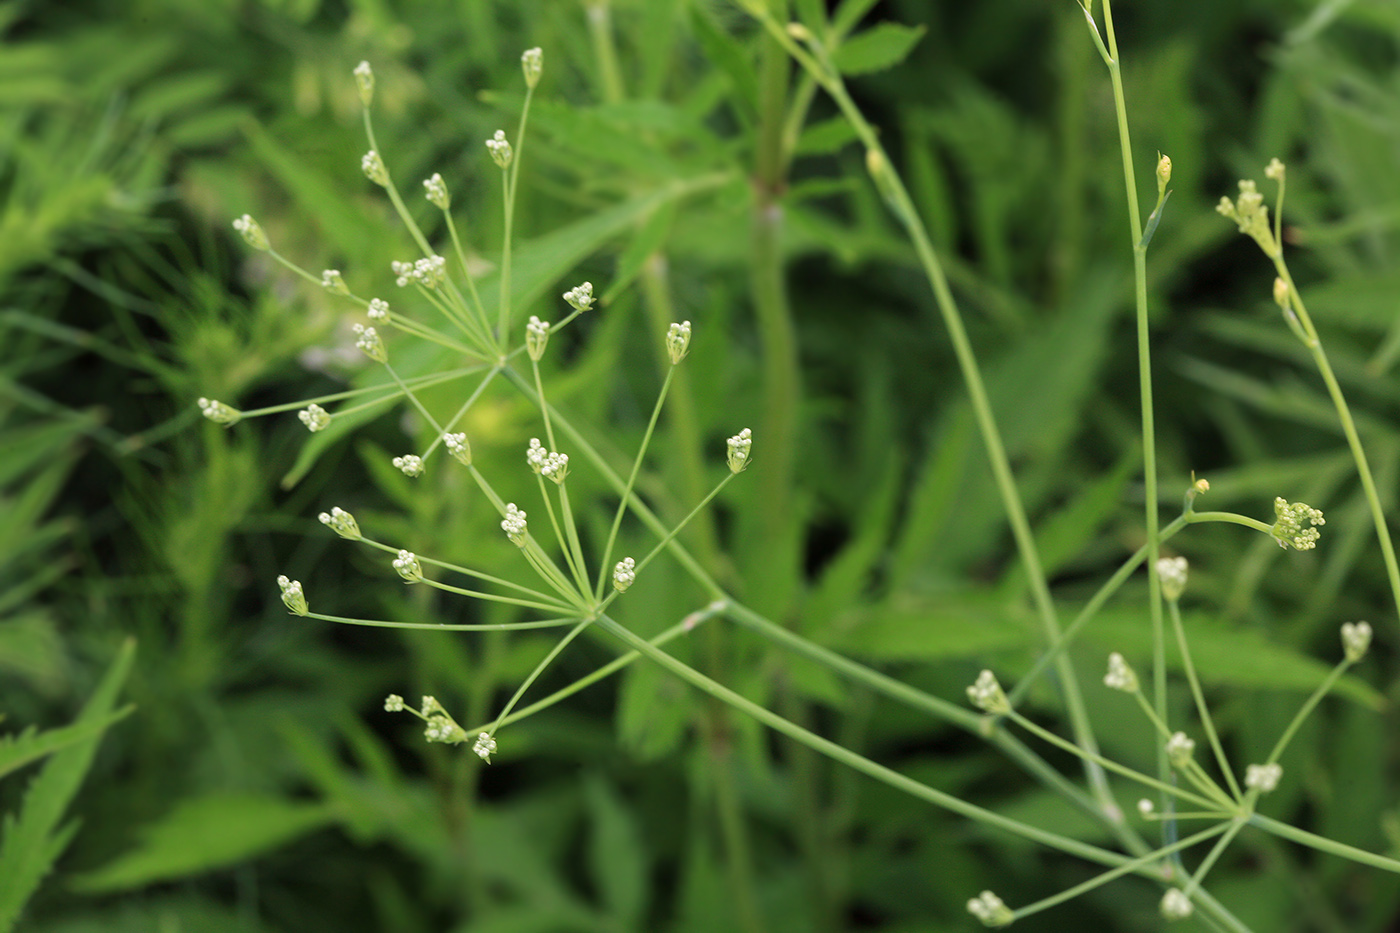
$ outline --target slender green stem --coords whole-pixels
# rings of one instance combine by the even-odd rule
[[[1172,599],[1167,603],[1184,669],[1202,724],[1219,766],[1236,801],[1240,800],[1243,796],[1218,735],[1193,664],[1181,617],[1178,600]]]
[[[1321,700],[1332,688],[1336,682],[1352,664],[1344,659],[1334,667],[1300,708],[1298,712],[1278,740],[1266,760],[1265,764],[1273,764],[1279,759],[1297,731]]]
[[[1248,820],[1252,825],[1276,835],[1317,850],[1342,857],[1358,863],[1376,867],[1394,873],[1400,873],[1400,861],[1363,850],[1320,836],[1270,818],[1255,812]]]
[[[488,732],[493,735],[500,727],[502,721],[511,711],[523,695],[534,682],[553,661],[593,620],[589,618],[584,618],[578,622],[564,637],[558,641],[524,680],[504,707]]]
[[[645,453],[648,448],[675,373],[675,365],[668,367],[663,383],[653,410],[617,508],[605,545],[599,569],[595,593],[596,598],[601,599],[609,565],[622,519],[631,500],[633,490]]]
[[[511,623],[482,623],[460,624],[426,623],[374,620],[337,616],[313,612],[308,612],[305,617],[336,623],[360,626],[428,631],[452,631],[475,632],[500,631],[517,631],[565,627],[577,623],[578,616],[571,617]]]

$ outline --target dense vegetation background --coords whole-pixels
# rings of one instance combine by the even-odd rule
[[[289,573],[323,612],[401,619],[481,619],[476,608],[410,587],[314,521],[333,504],[428,555],[505,567],[513,553],[461,479],[445,469],[411,482],[386,466],[422,435],[403,409],[314,442],[291,413],[223,429],[198,418],[200,395],[251,409],[326,393],[355,377],[343,354],[351,308],[249,254],[228,222],[248,210],[283,252],[308,269],[339,268],[367,295],[391,288],[388,261],[412,255],[407,237],[357,167],[364,144],[351,68],[374,64],[379,145],[404,188],[440,170],[484,257],[499,249],[499,189],[481,142],[519,113],[521,50],[542,46],[546,64],[526,147],[516,231],[540,261],[518,314],[557,315],[562,289],[589,278],[607,298],[552,358],[555,400],[620,457],[636,445],[658,383],[658,321],[693,320],[697,336],[672,416],[694,431],[663,430],[642,491],[665,516],[682,516],[704,487],[694,437],[717,468],[724,435],[752,426],[756,464],[687,543],[742,597],[809,636],[956,701],[983,665],[1013,674],[1031,663],[1039,639],[948,344],[911,251],[865,174],[862,153],[818,95],[790,163],[764,163],[776,58],[738,7],[716,0],[41,2],[0,3],[0,707],[7,729],[70,723],[130,636],[137,648],[122,696],[136,711],[108,729],[67,814],[78,830],[18,923],[30,931],[945,930],[972,928],[963,904],[984,887],[1022,903],[1084,880],[1087,867],[906,799],[763,733],[642,664],[504,732],[495,764],[424,742],[410,719],[382,712],[383,695],[434,693],[465,722],[488,718],[548,647],[548,639],[349,630],[287,616],[272,581]],[[1326,703],[1295,745],[1266,811],[1375,852],[1400,849],[1394,700],[1396,621],[1354,475],[1321,385],[1269,299],[1272,270],[1212,207],[1276,155],[1288,162],[1290,258],[1359,419],[1391,512],[1400,464],[1400,171],[1400,9],[1367,0],[1121,0],[1117,8],[1137,164],[1146,181],[1159,149],[1174,158],[1173,195],[1149,256],[1164,491],[1174,503],[1194,470],[1212,481],[1211,505],[1266,517],[1275,494],[1327,509],[1325,546],[1289,556],[1239,528],[1183,536],[1202,671],[1234,749],[1265,748],[1335,654],[1341,621],[1371,619],[1380,643],[1363,676]],[[1059,597],[1072,607],[1142,541],[1129,239],[1108,81],[1073,0],[880,0],[862,17],[925,30],[904,63],[850,81],[904,173],[950,267]],[[1097,833],[989,749],[715,624],[681,652],[728,683],[862,752],[965,798],[1091,840]],[[1381,873],[1249,836],[1213,874],[1212,891],[1257,930],[1390,930],[1400,887]],[[1157,888],[1129,879],[1024,923],[1034,929],[1157,929]],[[536,417],[521,397],[497,393],[467,426],[482,468],[509,485]],[[655,633],[702,604],[675,570],[659,570],[625,600],[624,622]],[[1084,670],[1141,639],[1145,585],[1122,594],[1083,642]],[[1141,759],[1143,727],[1126,704],[1096,702],[1112,753]],[[609,642],[581,639],[538,689],[562,686],[616,656]],[[757,249],[752,219],[773,204],[784,211],[779,253]],[[34,768],[0,781],[0,811],[18,813]],[[718,179],[682,197],[675,184]]]

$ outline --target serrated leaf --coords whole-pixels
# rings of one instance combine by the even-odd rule
[[[0,777],[51,754],[83,741],[94,739],[114,723],[126,717],[135,709],[132,705],[89,722],[81,722],[65,727],[39,731],[32,727],[19,734],[0,737]]]
[[[165,818],[148,828],[142,844],[101,868],[75,879],[74,887],[87,893],[128,890],[160,881],[186,877],[221,868],[261,855],[333,822],[333,812],[327,805],[298,803],[279,796],[250,793],[218,792],[181,801]]]
[[[872,73],[890,68],[904,60],[910,53],[925,31],[923,26],[913,27],[891,22],[883,22],[851,37],[838,47],[833,57],[836,67],[842,74],[850,76]]]

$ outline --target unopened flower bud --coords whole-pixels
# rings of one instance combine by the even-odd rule
[[[444,180],[439,173],[435,173],[423,182],[426,199],[445,212],[450,209],[450,195]]]
[[[1276,277],[1273,286],[1273,299],[1283,311],[1290,311],[1289,307],[1290,289],[1287,282],[1281,277]]]
[[[1274,181],[1282,183],[1285,179],[1286,171],[1285,165],[1275,156],[1266,167],[1265,172],[1265,176]]]
[[[1161,585],[1162,595],[1170,602],[1178,601],[1184,590],[1188,576],[1188,561],[1184,556],[1160,558],[1157,562],[1156,569]]]
[[[377,185],[388,188],[389,178],[387,170],[379,154],[375,150],[371,150],[362,157],[362,170],[367,178]]]
[[[1176,732],[1171,736],[1166,745],[1166,751],[1169,759],[1173,766],[1180,769],[1186,767],[1190,762],[1194,753],[1195,742],[1183,732]]]
[[[392,465],[409,477],[418,477],[423,473],[424,469],[422,459],[416,455],[409,454],[392,458]]]
[[[321,280],[322,287],[334,294],[343,295],[349,295],[350,291],[341,274],[338,270],[328,269],[323,272]]]
[[[362,535],[353,514],[335,506],[329,513],[323,512],[318,515],[318,520],[340,536],[349,540],[359,540]]]
[[[541,321],[537,316],[532,315],[526,325],[526,334],[525,338],[527,353],[533,361],[539,361],[542,357],[548,341],[550,330],[550,323]]]
[[[508,168],[513,158],[513,151],[510,143],[506,138],[503,130],[497,130],[491,139],[486,140],[486,146],[493,161],[502,169]]]
[[[246,213],[233,221],[233,226],[247,244],[254,249],[260,251],[270,251],[270,244],[263,230],[255,219],[250,215]]]
[[[677,365],[687,355],[691,336],[691,326],[689,320],[684,322],[671,324],[666,337],[666,346],[668,355],[672,365]]]
[[[542,72],[542,50],[537,47],[524,51],[521,59],[522,69],[527,87],[533,89],[538,85]]]
[[[1276,521],[1271,529],[1271,533],[1283,548],[1291,547],[1301,550],[1313,549],[1321,534],[1314,527],[1304,527],[1304,521],[1310,526],[1318,526],[1326,524],[1322,512],[1303,503],[1290,503],[1278,496],[1275,501]]]
[[[1194,905],[1188,896],[1178,888],[1171,888],[1166,891],[1161,900],[1159,907],[1162,916],[1169,921],[1174,921],[1188,918],[1194,912]]]
[[[367,61],[362,61],[354,68],[354,75],[362,105],[367,109],[372,103],[375,82],[374,75],[370,65]]]
[[[243,417],[241,412],[219,401],[201,397],[196,401],[205,419],[227,426],[235,424]]]
[[[478,737],[473,746],[473,752],[484,761],[489,764],[491,755],[497,750],[497,742],[487,732],[481,732]]]
[[[732,473],[736,474],[743,471],[749,463],[751,444],[751,432],[749,428],[745,428],[738,434],[727,439],[727,463]]]
[[[1246,767],[1245,787],[1264,793],[1272,792],[1277,786],[1282,774],[1282,768],[1277,762],[1264,765],[1251,764]]]
[[[508,503],[505,517],[501,523],[501,527],[506,533],[509,540],[518,547],[524,547],[527,539],[527,513],[517,508],[514,503]]]
[[[403,697],[396,694],[391,694],[386,697],[384,704],[384,710],[391,712],[403,711],[406,707]]]
[[[293,581],[284,575],[277,578],[282,600],[287,609],[293,614],[300,616],[308,615],[308,606],[300,581]]]
[[[465,466],[470,466],[472,462],[472,453],[470,444],[465,433],[449,433],[443,435],[443,441],[449,452],[453,457]]]
[[[367,326],[356,323],[352,328],[357,335],[356,346],[371,359],[380,363],[387,363],[387,348],[373,326]]]
[[[313,403],[298,413],[298,417],[311,433],[316,433],[322,430],[330,424],[331,418],[330,414],[319,405]]]
[[[1172,172],[1172,161],[1170,157],[1159,153],[1159,160],[1156,167],[1156,175],[1158,187],[1158,197],[1160,198],[1164,196],[1166,186],[1170,180]]]
[[[1361,621],[1356,623],[1344,623],[1341,627],[1341,635],[1346,660],[1351,663],[1361,660],[1367,652],[1372,638],[1372,628],[1367,622]]]
[[[613,576],[614,588],[620,593],[625,592],[636,580],[635,563],[632,557],[627,557],[616,564]]]
[[[967,688],[967,694],[973,705],[985,712],[995,715],[1004,715],[1011,712],[1010,704],[995,675],[989,670],[983,670],[974,684]]]
[[[1120,653],[1115,652],[1110,654],[1108,662],[1108,672],[1103,681],[1109,688],[1129,693],[1136,693],[1139,688],[1139,682],[1135,673]]]
[[[997,895],[988,889],[967,902],[967,910],[986,927],[1006,927],[1015,919],[1013,913]]]
[[[580,312],[586,312],[591,308],[594,302],[592,282],[586,281],[563,293],[563,297],[569,305]]]
[[[406,550],[399,550],[396,557],[392,562],[393,569],[408,583],[414,583],[421,582],[423,578],[421,566],[415,554]]]

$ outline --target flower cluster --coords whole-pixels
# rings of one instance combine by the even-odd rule
[[[565,292],[562,296],[567,303],[576,310],[580,312],[588,311],[594,305],[593,288],[591,282],[586,281]]]
[[[362,157],[361,168],[367,178],[374,183],[382,187],[388,187],[390,183],[389,175],[380,155],[374,150],[370,150]]]
[[[457,744],[466,740],[467,734],[446,711],[434,697],[424,695],[420,715],[425,721],[425,737],[428,742],[451,744]]]
[[[967,910],[987,927],[1001,927],[1008,926],[1014,919],[1013,913],[997,895],[988,890],[968,901]]]
[[[439,173],[434,173],[431,177],[423,181],[427,200],[445,212],[450,209],[450,195],[444,180]]]
[[[1011,712],[1011,706],[1002,688],[994,674],[989,670],[983,670],[974,684],[967,688],[967,695],[974,706],[993,715],[1004,715]]]
[[[379,322],[387,322],[390,316],[390,305],[385,301],[379,298],[372,298],[368,304],[367,314],[370,319]]]
[[[526,454],[527,462],[533,472],[544,476],[552,480],[557,484],[562,484],[567,475],[569,459],[566,454],[551,452],[543,446],[538,438],[531,438]]]
[[[748,466],[751,444],[751,431],[748,427],[727,440],[727,463],[732,473],[736,474],[743,471]]]
[[[1170,603],[1178,601],[1186,585],[1188,576],[1188,561],[1184,556],[1160,558],[1156,565],[1157,573],[1161,584],[1162,594]]]
[[[666,349],[672,365],[677,365],[687,355],[691,337],[691,326],[689,320],[679,323],[671,323],[666,338]]]
[[[1344,623],[1341,627],[1341,638],[1343,643],[1345,658],[1348,663],[1354,663],[1360,660],[1366,653],[1372,638],[1372,628],[1366,621],[1354,623]]]
[[[1105,685],[1112,689],[1118,690],[1128,693],[1136,693],[1139,688],[1139,682],[1135,673],[1120,653],[1115,652],[1110,654],[1108,664],[1108,671],[1104,679]]]
[[[1278,541],[1281,547],[1291,547],[1301,550],[1313,549],[1321,534],[1314,527],[1305,527],[1305,522],[1310,526],[1319,526],[1326,523],[1322,512],[1303,503],[1290,503],[1278,496],[1275,501],[1276,522],[1271,529],[1271,533]]]
[[[457,460],[465,466],[471,466],[472,456],[471,448],[465,433],[448,433],[443,435],[443,441],[450,454]]]
[[[227,426],[231,426],[241,420],[242,414],[237,410],[219,401],[201,397],[196,401],[204,417],[211,421]]]
[[[446,278],[446,259],[439,255],[419,259],[411,263],[406,261],[391,261],[391,269],[396,277],[396,285],[401,288],[413,283],[429,289],[437,288]]]
[[[1276,763],[1262,765],[1252,764],[1246,767],[1245,787],[1257,790],[1261,793],[1269,793],[1277,787],[1282,774],[1282,767]]]
[[[343,278],[339,270],[331,269],[323,270],[321,281],[322,287],[333,294],[342,295],[349,295],[350,291]]]
[[[308,614],[308,605],[300,582],[291,580],[287,576],[283,575],[276,578],[281,592],[281,599],[288,610],[295,615],[304,616]]]
[[[1270,225],[1267,206],[1263,203],[1263,195],[1259,193],[1254,180],[1240,180],[1239,185],[1240,194],[1234,203],[1227,197],[1222,197],[1216,209],[1219,213],[1237,223],[1240,231],[1254,239],[1268,257],[1277,257],[1281,252]]]
[[[487,140],[485,144],[493,161],[502,169],[508,168],[513,158],[513,151],[510,143],[506,138],[503,130],[497,130],[491,139]]]
[[[409,477],[416,477],[422,475],[424,468],[422,460],[418,455],[406,455],[394,457],[391,464]]]
[[[540,320],[536,315],[531,315],[526,325],[525,334],[525,343],[527,352],[531,360],[538,362],[542,357],[547,344],[550,332],[550,324]]]
[[[383,363],[388,363],[387,349],[381,338],[374,327],[357,323],[351,326],[357,336],[356,345],[365,355],[376,362]]]
[[[233,221],[233,227],[250,247],[259,251],[270,251],[270,244],[263,230],[254,218],[246,213]]]
[[[614,588],[620,593],[625,592],[636,580],[635,563],[632,557],[627,557],[617,563],[614,570],[613,579]]]
[[[524,547],[526,542],[527,524],[527,513],[520,509],[513,503],[508,503],[505,517],[501,523],[501,527],[506,533],[510,541],[518,547]]]
[[[298,418],[307,428],[310,432],[315,433],[321,431],[330,424],[331,417],[327,411],[319,405],[313,403],[298,413]]]
[[[319,514],[318,519],[321,523],[326,525],[337,534],[343,538],[350,540],[360,540],[361,532],[353,515],[339,507],[334,507],[329,513],[323,512]]]
[[[408,583],[415,583],[423,581],[422,569],[418,559],[414,553],[402,549],[397,552],[397,556],[392,562],[393,569]]]
[[[1196,743],[1183,732],[1178,731],[1171,736],[1166,745],[1167,757],[1175,768],[1184,769],[1191,763]]]

